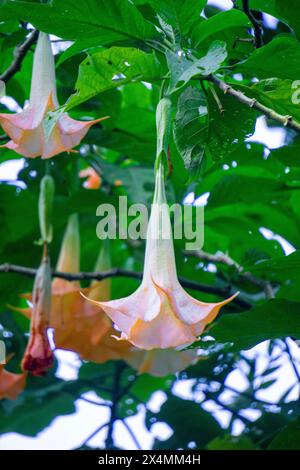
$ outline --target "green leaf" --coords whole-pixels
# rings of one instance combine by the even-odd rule
[[[216,95],[223,108],[221,112],[219,105],[211,92],[207,92],[209,121],[209,134],[207,144],[209,152],[215,161],[227,157],[232,153],[250,136],[254,133],[257,114],[254,110],[241,104],[240,102],[225,94],[221,94],[219,90],[215,90]]]
[[[281,37],[276,37],[267,45],[255,50],[247,60],[240,64],[238,68],[239,72],[245,72],[252,77],[255,76],[260,79],[275,77],[284,79],[298,80],[300,75],[300,44],[296,38],[289,36],[279,36]]]
[[[85,52],[91,49],[97,49],[97,51],[102,49],[102,47],[98,45],[98,39],[96,38],[87,38],[85,39],[81,39],[76,41],[59,56],[59,59],[56,64],[56,67],[60,66],[62,63],[80,53]]]
[[[232,9],[224,12],[219,13],[200,23],[194,28],[192,34],[192,38],[196,47],[202,42],[211,36],[215,34],[220,32],[224,33],[224,30],[231,28],[242,27],[251,27],[248,17],[242,12],[236,9]]]
[[[300,339],[300,322],[299,320],[300,304],[298,303],[280,299],[273,299],[263,305],[256,307],[244,313],[223,315],[219,322],[211,328],[210,333],[218,342],[224,343],[228,342],[233,343],[233,350],[237,351],[249,349],[259,343],[268,339],[284,338],[290,336]]]
[[[299,278],[300,276],[300,250],[298,250],[293,253],[287,256],[281,256],[268,260],[262,261],[256,264],[251,266],[247,266],[247,270],[258,276],[264,276],[271,280],[283,281],[288,279]]]
[[[173,27],[175,31],[175,36],[178,31],[181,37],[188,34],[196,25],[200,20],[200,15],[206,3],[206,0],[200,0],[196,2],[193,0],[149,0],[150,4],[158,15],[162,18],[164,22]]]
[[[142,40],[155,36],[155,28],[147,21],[143,17],[131,1],[125,0],[88,0],[81,2],[75,2],[72,0],[52,0],[51,3],[43,4],[35,3],[24,1],[15,1],[7,0],[1,8],[0,15],[0,19],[11,19],[17,17],[34,25],[37,29],[54,34],[62,38],[75,39],[90,37],[94,37],[98,39],[98,44],[106,44],[117,41],[130,39],[137,40]]]
[[[80,65],[78,78],[75,87],[77,91],[67,102],[67,110],[87,100],[104,91],[116,88],[132,81],[151,81],[160,77],[162,73],[161,67],[154,54],[148,54],[137,49],[133,48],[111,47],[113,48],[92,54],[83,61]]]
[[[298,418],[297,420],[290,423],[281,430],[272,441],[268,447],[268,450],[300,450],[300,419]]]
[[[205,95],[200,91],[192,87],[187,87],[178,99],[178,108],[174,125],[174,137],[177,148],[181,156],[185,166],[185,168],[191,171],[199,169],[203,159],[204,153],[204,145],[208,132],[208,113]]]
[[[178,52],[168,51],[166,54],[170,75],[169,94],[185,85],[190,79],[197,75],[204,76],[211,74],[217,71],[226,58],[227,57],[226,44],[221,41],[214,41],[211,45],[206,55],[197,60],[188,58],[183,51],[176,51]]]
[[[187,449],[190,442],[195,442],[198,450],[204,448],[208,442],[221,433],[221,428],[215,419],[207,412],[200,407],[199,404],[189,400],[184,400],[174,396],[169,396],[168,399],[162,406],[158,414],[152,414],[152,420],[150,417],[150,424],[154,420],[165,422],[173,429],[174,433],[167,441],[156,441],[154,448],[159,450],[164,449],[176,449],[180,448]]]
[[[7,414],[3,411],[0,411],[0,433],[6,433],[11,432],[18,433],[30,436],[35,436],[53,421],[57,416],[69,414],[75,412],[74,400],[69,394],[61,392],[49,394],[43,399],[38,397],[34,398],[28,398],[23,402],[21,397],[20,400],[20,405],[15,407],[11,413]]]
[[[207,448],[209,450],[255,450],[256,448],[254,444],[248,437],[244,436],[239,436],[223,435],[225,436],[215,438],[210,442],[208,443]]]
[[[279,181],[273,178],[256,177],[248,177],[244,175],[232,174],[224,176],[213,188],[210,194],[209,201],[210,207],[218,206],[240,202],[257,203],[257,187],[261,187],[260,194],[260,201],[269,202],[271,197],[273,201],[278,201],[286,192],[288,198],[289,192],[283,181]]]

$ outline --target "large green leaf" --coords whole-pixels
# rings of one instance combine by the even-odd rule
[[[192,87],[187,87],[180,96],[178,102],[178,110],[176,115],[176,119],[174,123],[174,136],[178,150],[183,160],[185,166],[189,171],[196,170],[200,167],[204,154],[204,144],[207,137],[208,129],[208,113],[205,95],[197,89]]]
[[[261,187],[260,194],[260,201],[269,202],[272,197],[272,201],[277,201],[283,198],[287,199],[290,191],[286,186],[283,181],[279,181],[273,178],[257,177],[248,177],[244,175],[231,174],[229,175],[225,175],[212,189],[209,200],[210,207],[218,206],[240,202],[257,203],[257,187]]]
[[[10,413],[6,413],[5,411],[0,411],[0,432],[3,433],[14,432],[31,436],[35,436],[53,421],[57,416],[69,414],[75,412],[74,400],[71,395],[61,392],[49,394],[42,398],[38,396],[35,398],[28,398],[24,401],[20,397],[20,405],[16,405]]]
[[[233,343],[233,349],[237,351],[242,350],[246,350],[265,340],[270,339],[282,338],[290,336],[300,339],[300,304],[298,303],[280,299],[273,299],[263,305],[256,307],[244,313],[223,315],[219,322],[215,326],[211,328],[210,333],[218,342],[224,343],[228,342]]]
[[[298,250],[293,253],[287,256],[283,256],[260,262],[252,266],[246,267],[254,274],[260,276],[264,276],[272,280],[282,281],[294,278],[300,278],[300,251]]]
[[[300,450],[300,419],[297,420],[290,423],[281,430],[272,441],[268,447],[268,450]]]
[[[236,150],[244,141],[247,137],[251,136],[254,132],[257,113],[252,109],[243,105],[231,97],[216,90],[216,94],[223,110],[220,110],[220,106],[211,92],[207,93],[209,113],[209,133],[207,141],[208,150],[214,160],[223,159]]]
[[[198,59],[189,59],[184,53],[169,51],[166,54],[170,75],[169,92],[173,92],[183,86],[192,78],[197,75],[202,75],[206,76],[217,71],[226,58],[227,57],[226,46],[224,42],[220,41],[214,41],[210,47],[206,55]]]
[[[78,78],[75,86],[77,91],[70,99],[67,103],[67,110],[85,101],[102,92],[115,88],[132,81],[152,81],[159,78],[162,74],[162,69],[154,54],[149,54],[134,48],[111,47],[112,48],[92,54],[83,61],[80,65]]]
[[[248,59],[239,65],[239,72],[245,72],[252,77],[255,76],[261,79],[275,77],[285,79],[297,80],[300,75],[300,45],[297,39],[291,36],[280,36],[275,38],[268,44],[258,49],[256,49]]]
[[[223,35],[226,29],[240,27],[249,27],[250,25],[248,17],[242,12],[238,10],[233,9],[227,11],[216,14],[211,17],[207,20],[200,23],[193,29],[192,36],[195,46],[197,46],[211,36],[222,31]]]
[[[189,442],[195,442],[198,450],[204,448],[207,443],[222,432],[220,427],[215,419],[207,412],[200,407],[200,405],[189,400],[183,400],[174,396],[169,396],[167,401],[161,408],[159,413],[151,415],[150,419],[150,423],[154,422],[152,419],[165,422],[173,429],[174,433],[168,440],[164,441],[157,440],[154,449],[176,449],[181,448],[188,449]]]
[[[150,4],[158,14],[164,22],[173,27],[175,34],[178,32],[181,37],[190,32],[192,28],[196,26],[196,24],[200,22],[200,14],[206,3],[206,0],[200,0],[196,2],[193,0],[149,0]]]
[[[18,1],[6,0],[0,11],[0,18],[2,19],[18,17],[33,24],[37,29],[54,34],[60,37],[70,39],[76,39],[90,37],[98,37],[98,44],[106,44],[117,41],[130,39],[137,40],[143,40],[151,37],[156,34],[154,27],[144,19],[133,3],[127,0],[86,0],[83,2],[75,2],[72,0],[54,0],[46,4],[23,1]]]
[[[225,436],[215,438],[210,442],[208,443],[207,448],[209,450],[255,450],[255,446],[249,438],[245,436],[239,436],[223,435]]]

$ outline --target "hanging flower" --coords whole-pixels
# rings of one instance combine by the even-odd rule
[[[79,295],[79,283],[71,282],[56,278],[53,282],[52,289],[52,302],[51,325],[54,329],[54,340],[57,348],[69,350],[76,352],[80,355],[81,359],[101,363],[111,360],[124,360],[140,373],[146,373],[156,376],[165,376],[183,370],[197,360],[197,352],[193,350],[180,352],[173,350],[158,351],[160,350],[146,351],[135,348],[127,341],[117,341],[115,337],[116,331],[110,318],[95,305]],[[71,216],[63,242],[57,267],[58,271],[75,273],[79,271],[79,233],[77,216]],[[100,299],[104,301],[110,299],[111,279],[106,279],[102,281],[93,281],[90,287],[83,290],[90,298],[96,300]],[[109,270],[111,266],[108,239],[103,245],[98,257],[94,270],[99,272]]]
[[[121,359],[118,350],[123,349],[111,336],[113,332],[111,320],[104,314],[99,314],[99,309],[83,298],[80,294],[80,285],[78,281],[72,282],[57,278],[53,281],[52,292],[51,326],[54,330],[54,340],[57,348],[71,350],[77,352],[82,359],[100,362],[104,362],[110,359]],[[79,271],[80,248],[79,229],[77,215],[72,215],[69,220],[62,246],[56,270],[74,273]],[[110,279],[92,282],[91,286],[83,291],[93,298],[101,298],[106,300],[110,299]],[[95,266],[96,271],[109,269],[110,265],[109,251],[103,246]]]
[[[45,249],[44,252],[42,262],[36,274],[32,297],[32,305],[30,327],[30,336],[21,364],[22,371],[27,371],[36,376],[44,375],[49,368],[53,365],[54,356],[50,346],[47,334],[47,330],[49,326],[49,320],[51,305],[51,274],[49,258]]]
[[[106,302],[91,300],[94,304],[99,306],[112,320],[121,332],[120,339],[128,341],[138,348],[146,350],[177,348],[193,343],[204,330],[206,326],[214,320],[222,306],[231,301],[237,294],[221,302],[215,303],[206,303],[195,299],[185,292],[179,283],[177,276],[169,213],[165,194],[163,168],[161,163],[156,174],[156,186],[147,235],[143,280],[139,288],[131,296]]]
[[[22,392],[25,387],[26,383],[26,373],[19,374],[10,372],[6,370],[3,365],[0,365],[0,399],[9,399],[13,400],[17,398],[20,393]]]
[[[34,56],[30,96],[28,106],[21,112],[17,114],[0,114],[0,123],[4,130],[11,139],[4,147],[11,149],[26,157],[32,158],[40,156],[45,159],[50,158],[62,152],[69,152],[81,142],[91,126],[105,118],[101,118],[96,120],[85,122],[72,119],[65,113],[59,113],[57,120],[54,118],[54,125],[47,123],[47,113],[53,111],[59,106],[57,98],[55,71],[55,65],[49,37],[47,34],[40,32]]]

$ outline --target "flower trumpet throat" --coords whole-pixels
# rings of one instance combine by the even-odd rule
[[[66,113],[62,112],[57,115],[50,124],[47,121],[47,113],[55,110],[59,105],[57,97],[54,56],[52,52],[50,39],[47,34],[40,32],[34,56],[29,104],[23,111],[17,114],[0,114],[0,124],[11,140],[3,146],[12,150],[25,157],[32,158],[40,156],[45,159],[50,158],[62,152],[69,152],[81,142],[91,126],[107,117],[85,122],[72,119]]]
[[[204,330],[207,324],[211,323],[219,313],[221,307],[231,301],[238,293],[219,303],[205,303],[191,297],[181,286],[178,280],[177,276],[170,217],[165,192],[164,174],[162,164],[160,164],[156,173],[156,180],[155,191],[147,233],[143,278],[141,285],[133,294],[127,297],[106,302],[90,300],[99,306],[111,319],[121,332],[121,339],[128,341],[138,348],[146,350],[157,349],[179,348],[193,343]]]
[[[32,299],[32,306],[29,341],[27,345],[21,365],[22,371],[27,371],[36,376],[44,375],[49,368],[53,365],[54,356],[50,346],[47,334],[47,329],[49,325],[49,321],[51,305],[51,275],[50,264],[48,255],[44,253],[42,262],[37,272],[34,284]]]

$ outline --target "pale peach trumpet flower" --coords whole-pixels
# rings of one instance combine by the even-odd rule
[[[72,282],[56,278],[52,283],[52,307],[50,324],[54,330],[54,340],[57,348],[77,352],[83,360],[89,360],[100,364],[112,360],[124,360],[140,373],[146,373],[156,376],[165,376],[183,370],[197,360],[197,350],[192,350],[179,352],[174,350],[160,350],[144,351],[133,347],[128,341],[116,341],[115,337],[116,331],[111,320],[104,312],[100,312],[98,307],[79,295],[79,282]],[[72,215],[69,220],[68,226],[65,234],[57,266],[58,271],[75,273],[79,271],[79,253],[80,249],[78,219],[76,215]],[[102,281],[93,281],[89,288],[83,290],[91,299],[104,301],[110,299],[111,293],[111,279],[106,279]],[[95,265],[94,271],[108,271],[111,267],[111,263],[108,240],[105,240]]]
[[[127,297],[106,302],[91,300],[107,314],[121,332],[120,339],[128,341],[138,348],[146,350],[158,349],[181,348],[194,342],[203,332],[206,326],[213,321],[218,314],[221,307],[231,301],[237,294],[221,302],[215,303],[208,303],[202,302],[190,296],[180,285],[177,276],[173,243],[171,232],[171,226],[164,185],[164,170],[161,163],[156,173],[156,182],[154,198],[148,227],[147,236],[143,278],[141,285],[133,294]]]
[[[41,156],[44,159],[50,158],[62,152],[69,152],[81,142],[91,126],[105,118],[85,122],[72,119],[66,113],[62,112],[54,122],[53,124],[48,124],[47,130],[47,113],[54,110],[59,107],[57,96],[54,58],[51,47],[51,43],[48,35],[40,31],[34,57],[29,105],[21,112],[17,114],[0,113],[0,123],[4,130],[11,139],[9,142],[2,146],[13,150],[23,156],[30,158]]]

